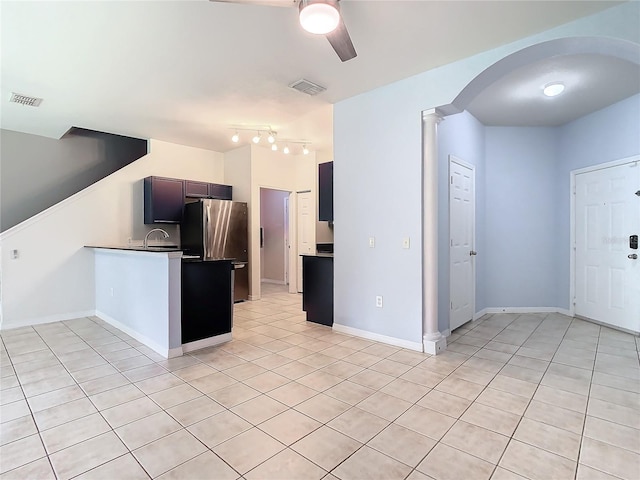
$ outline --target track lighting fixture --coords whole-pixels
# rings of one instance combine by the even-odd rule
[[[305,139],[293,139],[289,138],[278,139],[278,132],[274,130],[270,125],[230,125],[229,128],[234,131],[231,139],[233,143],[240,143],[240,132],[252,132],[256,134],[251,139],[254,144],[259,144],[265,137],[273,152],[279,151],[278,142],[285,147],[281,150],[287,155],[293,152],[290,145],[294,145],[293,153],[297,155],[300,151],[294,144],[298,144],[302,146],[302,154],[307,155],[310,153],[308,146],[311,142]]]

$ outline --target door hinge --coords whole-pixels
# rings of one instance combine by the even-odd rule
[[[453,304],[454,303],[450,302],[450,309],[453,310]]]
[[[453,184],[453,176],[451,176],[450,179],[450,184]]]

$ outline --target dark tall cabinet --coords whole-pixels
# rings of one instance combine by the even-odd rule
[[[319,164],[318,178],[319,188],[319,206],[318,217],[320,221],[333,221],[333,162],[328,162],[326,163]]]

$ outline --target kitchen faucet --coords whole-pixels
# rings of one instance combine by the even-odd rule
[[[151,230],[146,234],[143,244],[144,249],[148,249],[148,240],[151,234],[155,232],[160,232],[163,234],[164,238],[169,238],[169,234],[164,230],[160,228],[156,228]]]

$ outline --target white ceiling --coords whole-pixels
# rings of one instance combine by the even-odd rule
[[[640,65],[609,56],[593,54],[579,54],[554,57],[531,63],[506,75],[482,91],[468,106],[467,110],[485,125],[498,126],[559,126],[605,107],[640,92]],[[565,92],[555,97],[545,97],[542,92],[545,86],[559,81],[565,85]]]
[[[271,125],[282,138],[311,140],[313,150],[332,151],[332,103],[553,27],[621,3],[609,1],[506,1],[341,1],[343,16],[359,56],[342,64],[325,38],[305,33],[297,22],[297,9],[215,3],[204,0],[183,1],[95,2],[35,2],[1,1],[2,62],[0,107],[2,128],[59,138],[71,126],[75,126],[143,138],[152,138],[224,152],[237,146],[230,141],[232,124]],[[286,85],[302,77],[327,87],[327,91],[312,98],[291,89]],[[39,109],[7,103],[11,92],[45,98]]]

